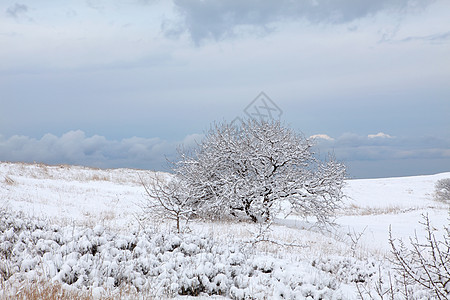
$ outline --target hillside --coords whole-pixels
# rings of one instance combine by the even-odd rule
[[[417,233],[420,238],[424,229],[420,226],[421,214],[428,213],[434,226],[440,230],[448,223],[448,206],[433,200],[434,185],[437,180],[450,177],[450,173],[412,177],[354,180],[348,180],[345,189],[346,198],[342,209],[338,213],[335,227],[326,229],[316,227],[313,222],[290,215],[285,219],[281,214],[265,237],[269,241],[254,243],[254,238],[261,229],[258,225],[242,222],[219,221],[215,222],[191,221],[185,234],[176,235],[173,223],[143,218],[140,206],[145,197],[141,181],[147,182],[156,174],[149,171],[126,169],[105,170],[66,165],[56,166],[2,162],[0,166],[0,188],[2,215],[2,249],[4,254],[15,247],[5,243],[10,238],[18,243],[21,234],[33,236],[30,247],[12,260],[8,270],[2,265],[1,296],[9,295],[19,287],[49,277],[56,283],[62,282],[62,290],[70,290],[78,296],[82,293],[88,297],[118,297],[124,293],[132,298],[143,294],[173,296],[180,294],[220,295],[239,299],[252,295],[256,298],[274,297],[328,299],[357,299],[356,278],[363,278],[362,282],[369,288],[377,276],[384,278],[390,271],[389,259],[388,231],[390,226],[395,237],[404,239]],[[129,258],[119,260],[114,254],[110,261],[121,267],[121,271],[96,265],[98,259],[107,260],[105,256],[98,258],[97,250],[93,251],[94,240],[105,252],[123,251]],[[34,261],[38,244],[42,239],[55,247],[44,251],[48,258]],[[64,240],[71,241],[73,250],[69,251],[63,241],[54,243],[54,234],[38,235],[34,230],[58,232]],[[75,262],[70,263],[70,253],[78,253],[77,259],[87,258],[84,268]],[[191,290],[185,286],[195,286],[192,277],[198,278],[201,289]],[[143,257],[155,257],[154,262],[142,261]],[[206,276],[210,286],[204,283],[199,274]],[[78,275],[71,275],[75,270],[84,270]],[[99,243],[99,238],[104,237],[104,243]],[[178,261],[178,266],[167,266]],[[61,273],[67,264],[66,274]],[[76,276],[68,281],[67,276]]]

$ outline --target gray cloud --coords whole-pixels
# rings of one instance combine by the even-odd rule
[[[429,35],[421,36],[410,36],[403,39],[399,40],[399,42],[404,42],[415,41],[420,40],[418,41],[433,42],[439,42],[443,41],[450,40],[450,31],[447,31],[447,32]]]
[[[105,9],[104,2],[99,0],[86,0],[86,2],[87,6],[95,10],[101,11]]]
[[[7,14],[8,15],[14,18],[18,18],[20,15],[20,14],[24,13],[28,11],[28,7],[27,6],[23,4],[15,3],[15,4],[7,8],[6,12]]]
[[[166,165],[166,157],[172,159],[175,155],[177,145],[182,144],[186,146],[191,146],[196,140],[200,140],[202,136],[197,134],[187,136],[183,141],[175,142],[171,142],[157,138],[145,138],[135,137],[119,140],[109,140],[102,136],[96,135],[88,137],[83,131],[78,130],[68,132],[59,137],[51,134],[46,134],[40,139],[36,139],[24,136],[13,136],[7,139],[0,137],[0,160],[7,161],[41,162],[51,164],[73,164],[100,167],[127,167],[136,168],[155,169],[162,170]]]
[[[302,1],[278,0],[252,0],[248,1],[230,0],[226,1],[218,0],[208,0],[204,1],[192,0],[174,0],[175,4],[184,21],[180,23],[164,23],[163,30],[168,34],[178,34],[187,31],[196,43],[206,38],[220,39],[227,36],[233,35],[235,30],[240,26],[250,26],[260,31],[267,32],[271,30],[271,24],[275,22],[304,19],[314,23],[345,23],[374,14],[386,9],[403,11],[413,7],[420,7],[433,1],[413,0],[385,0],[371,1],[349,0],[324,0]]]
[[[362,160],[367,161],[399,160],[416,159],[443,159],[448,161],[447,169],[450,170],[450,139],[446,138],[429,137],[425,136],[421,137],[393,137],[386,134],[377,134],[364,136],[348,133],[334,139],[316,138],[317,147],[323,153],[330,152],[334,152],[339,159],[345,161],[358,161]]]
[[[432,137],[382,137],[380,134],[377,138],[353,134],[346,134],[334,139],[325,135],[316,135],[316,148],[323,158],[329,152],[334,153],[337,159],[345,163],[347,167],[349,178],[368,178],[433,174],[450,171],[450,140],[449,136],[440,138]]]
[[[0,160],[7,161],[40,162],[51,164],[72,164],[108,168],[123,167],[162,170],[167,170],[167,158],[173,160],[176,156],[176,149],[180,144],[189,147],[202,139],[203,135],[199,134],[189,135],[179,141],[169,141],[158,138],[149,138],[135,137],[118,140],[110,140],[100,135],[88,136],[82,131],[78,130],[68,132],[60,136],[48,134],[39,139],[16,135],[9,138],[0,137]],[[431,172],[450,171],[450,139],[431,137],[389,137],[385,134],[376,134],[363,136],[349,133],[336,138],[325,135],[315,135],[317,144],[315,149],[324,157],[329,152],[333,152],[338,160],[343,161],[349,168],[349,177],[376,177],[397,176],[427,173]],[[402,166],[397,169],[393,166]]]

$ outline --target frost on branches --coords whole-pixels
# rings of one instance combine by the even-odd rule
[[[446,203],[450,203],[450,178],[443,178],[445,179],[438,180],[435,185],[435,199],[442,202]]]
[[[436,299],[450,299],[450,227],[444,227],[445,233],[442,240],[438,240],[434,233],[435,229],[431,225],[428,215],[423,215],[424,221],[420,223],[426,228],[426,242],[419,241],[418,237],[410,238],[410,242],[412,249],[408,249],[403,242],[393,238],[391,232],[389,240],[394,258],[394,263],[404,279],[404,290],[403,295],[406,299],[410,299],[410,293],[408,288],[411,284],[416,283],[424,287],[433,293]]]
[[[181,181],[177,178],[167,178],[157,174],[150,182],[150,184],[146,184],[141,177],[141,182],[145,190],[147,197],[147,199],[140,204],[145,216],[146,215],[154,217],[164,220],[168,219],[176,222],[177,232],[181,233],[181,222],[183,221],[187,222],[193,211],[192,208],[195,199],[192,192],[185,182]]]
[[[315,216],[319,222],[328,222],[343,197],[342,191],[345,175],[345,166],[337,162],[330,156],[327,162],[319,162],[312,151],[313,142],[292,130],[283,126],[279,121],[264,122],[253,120],[244,121],[240,128],[227,123],[214,125],[207,133],[203,141],[190,151],[179,150],[180,157],[178,161],[173,163],[173,170],[177,178],[188,186],[195,199],[192,208],[198,216],[214,218],[226,216],[244,216],[255,222],[267,222],[277,213],[282,203],[289,203],[293,210],[303,216]]]

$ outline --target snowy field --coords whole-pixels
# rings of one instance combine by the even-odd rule
[[[146,199],[141,180],[148,183],[155,174],[148,171],[125,169],[104,170],[73,166],[49,166],[40,164],[0,163],[0,258],[0,298],[14,297],[26,299],[33,287],[41,286],[41,292],[56,285],[61,289],[55,292],[67,298],[163,298],[196,296],[241,299],[358,299],[377,287],[386,289],[389,276],[396,276],[389,261],[391,257],[388,241],[389,227],[395,237],[406,241],[416,233],[420,239],[425,232],[419,223],[422,214],[428,213],[438,236],[449,223],[449,206],[433,199],[434,184],[437,180],[450,177],[450,173],[400,178],[349,180],[345,188],[346,198],[333,227],[320,229],[313,222],[290,215],[286,218],[279,218],[264,237],[265,241],[254,242],[262,226],[245,222],[193,220],[184,227],[184,233],[176,234],[175,223],[144,219],[139,205]],[[430,296],[419,287],[412,287],[415,299],[426,299]]]

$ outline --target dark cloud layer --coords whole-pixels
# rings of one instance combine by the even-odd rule
[[[450,169],[450,140],[447,138],[441,138],[425,136],[419,137],[393,137],[383,133],[365,136],[347,133],[335,139],[329,138],[316,138],[317,148],[324,152],[334,152],[337,157],[344,161],[371,161],[394,160],[417,159],[448,159],[448,165],[443,167]]]
[[[68,132],[59,137],[48,133],[40,139],[36,139],[24,136],[13,136],[7,139],[0,137],[0,160],[7,161],[42,162],[50,164],[74,164],[108,168],[121,167],[126,167],[161,170],[166,170],[167,164],[166,158],[172,159],[176,158],[176,148],[181,144],[190,147],[203,136],[197,134],[186,136],[183,141],[171,142],[157,138],[145,138],[135,137],[119,140],[109,140],[101,135],[87,136],[82,130]],[[324,157],[327,152],[333,152],[337,158],[348,165],[350,177],[378,177],[407,175],[434,170],[450,171],[450,140],[426,137],[410,138],[400,138],[392,137],[386,134],[378,134],[363,136],[352,134],[346,134],[336,139],[321,135],[316,138],[317,149]],[[402,168],[394,169],[392,164],[402,165]]]
[[[202,136],[196,134],[188,136],[182,141],[176,142],[171,142],[157,138],[144,138],[134,137],[120,140],[109,140],[102,136],[96,135],[88,137],[83,131],[78,130],[68,132],[59,137],[51,134],[46,134],[40,139],[36,139],[24,136],[13,136],[7,139],[0,137],[0,160],[7,161],[40,162],[51,164],[73,164],[107,168],[122,167],[153,169],[164,170],[166,164],[166,158],[173,158],[177,144],[181,144],[190,145]]]
[[[350,178],[368,178],[417,175],[434,174],[440,172],[448,172],[450,169],[450,137],[445,137],[440,138],[427,136],[415,137],[393,137],[382,133],[365,136],[353,134],[345,134],[335,139],[324,135],[319,135],[316,139],[316,149],[320,152],[322,156],[329,152],[334,153],[337,159],[345,163],[348,168],[348,174]]]
[[[278,0],[252,0],[248,1],[232,0],[225,1],[219,0],[208,0],[204,1],[192,0],[174,0],[175,5],[185,21],[177,24],[166,24],[163,28],[167,34],[180,33],[186,30],[197,44],[204,38],[212,38],[217,40],[229,35],[233,35],[236,28],[240,26],[252,26],[260,30],[269,31],[271,23],[282,21],[289,21],[303,19],[315,23],[344,23],[375,14],[384,10],[405,10],[422,6],[433,1],[411,0],[383,0],[371,1],[349,0],[324,0],[302,1]]]

